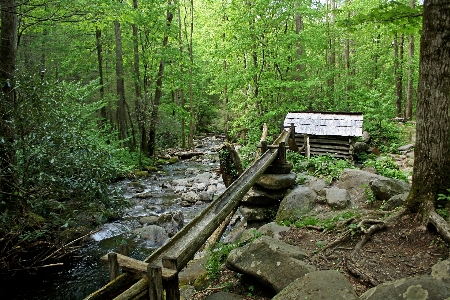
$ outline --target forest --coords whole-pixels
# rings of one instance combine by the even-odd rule
[[[51,247],[59,242],[60,233],[78,225],[77,212],[88,212],[96,217],[93,223],[97,225],[120,216],[120,209],[127,208],[127,202],[118,191],[110,191],[108,184],[142,170],[149,170],[157,164],[159,151],[166,148],[194,149],[194,137],[201,133],[224,135],[226,140],[243,145],[240,154],[244,160],[251,160],[264,123],[269,127],[268,140],[278,135],[281,122],[289,111],[360,112],[364,114],[364,130],[371,134],[373,147],[384,153],[395,152],[403,141],[399,121],[414,125],[418,114],[420,45],[424,4],[414,0],[320,0],[285,1],[281,0],[169,0],[165,1],[123,0],[114,1],[94,0],[1,0],[0,97],[0,158],[0,215],[2,251],[21,245],[36,246],[39,241],[50,241]],[[439,188],[432,187],[434,196],[449,189],[447,178],[440,179]],[[410,210],[417,212],[423,200],[411,201]],[[436,150],[443,155],[448,152],[448,136],[441,136],[446,152]],[[448,109],[448,96],[444,106],[433,105],[440,111]],[[2,268],[8,268],[8,263],[2,262]],[[440,164],[449,158],[440,158]]]

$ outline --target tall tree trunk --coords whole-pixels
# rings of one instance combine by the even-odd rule
[[[176,91],[177,95],[177,97],[180,101],[180,105],[183,112],[183,114],[181,117],[181,137],[182,143],[181,145],[182,149],[186,149],[186,131],[185,133],[186,127],[186,122],[184,114],[185,106],[185,98],[183,86]],[[179,48],[181,56],[183,56],[184,51],[183,44],[182,26],[180,9],[180,5],[178,3],[177,7],[178,17],[179,37],[178,35],[180,46]],[[180,64],[180,73],[184,75],[184,69],[182,64]]]
[[[408,72],[407,74],[408,78],[407,85],[407,89],[405,115],[406,119],[410,120],[412,119],[413,97],[413,70],[414,48],[414,35],[409,36],[408,60]],[[414,9],[415,7],[415,0],[411,0],[410,6]]]
[[[195,125],[194,121],[195,121],[194,107],[193,98],[193,69],[194,65],[193,54],[193,43],[194,13],[194,7],[193,0],[190,0],[190,27],[189,50],[190,63],[189,70],[189,87],[190,109],[190,115],[189,138],[188,143],[189,141],[189,146],[193,151],[194,147],[194,143]]]
[[[121,30],[119,20],[114,20],[115,30],[116,56],[116,70],[117,94],[118,98],[117,103],[117,117],[118,125],[119,139],[124,140],[127,138],[126,118],[125,97],[125,92],[123,70],[123,62],[122,43]],[[126,147],[128,146],[128,142],[123,142]]]
[[[439,193],[447,193],[446,189],[449,188],[450,178],[450,40],[449,36],[450,28],[450,0],[426,0],[424,4],[422,33],[420,45],[420,61],[418,93],[416,139],[414,169],[411,189],[405,205],[412,212],[420,212],[425,222],[434,208]]]
[[[134,65],[134,72],[135,94],[135,108],[140,138],[140,153],[147,151],[146,141],[145,131],[144,129],[145,125],[143,116],[144,112],[143,107],[143,98],[141,86],[140,66],[139,53],[139,43],[138,28],[136,24],[132,24],[133,36]],[[138,0],[133,0],[133,6],[136,11],[138,8]]]
[[[103,69],[103,53],[101,37],[101,30],[98,28],[96,28],[96,46],[97,50],[98,68],[99,76],[100,92],[100,96],[103,101],[105,94],[104,84]],[[107,115],[106,106],[103,106],[100,110],[100,115],[102,119],[102,123],[106,122],[107,118]]]
[[[14,72],[16,68],[17,42],[18,16],[17,18],[17,0],[0,0],[1,19],[0,36],[0,135],[1,139],[0,144],[0,200],[6,203],[7,207],[11,207],[13,203],[13,195],[15,188],[15,181],[14,166],[16,163],[16,153],[14,147],[15,134],[14,123],[14,112],[16,105],[15,101],[14,76]]]
[[[303,29],[303,22],[302,17],[300,13],[296,13],[295,18],[295,30],[298,37],[298,40],[296,45],[297,47],[297,51],[296,49],[297,55],[297,60],[301,60],[303,53],[303,47],[300,38],[300,34]],[[303,66],[300,62],[296,64],[297,73],[296,80],[300,82],[302,80]],[[296,2],[295,6],[298,10],[300,5],[299,2]]]
[[[155,153],[156,143],[156,130],[158,119],[158,113],[160,101],[162,97],[162,80],[164,73],[165,62],[164,58],[161,58],[159,65],[156,84],[155,94],[154,98],[149,132],[148,151],[148,155],[152,157]],[[172,1],[168,0],[168,8],[166,18],[166,25],[167,29],[164,34],[162,46],[162,50],[164,51],[168,43],[168,33],[173,17],[173,15],[170,9],[172,5]]]
[[[397,33],[394,42],[394,74],[395,78],[396,96],[396,117],[403,117],[402,105],[403,99],[403,79],[402,72],[403,48],[404,38],[402,34],[400,38],[400,42],[399,44]]]
[[[336,8],[336,4],[335,0],[331,0],[330,7],[330,21],[328,25],[329,29],[329,49],[330,53],[329,62],[330,78],[328,82],[329,92],[329,98],[333,106],[334,106],[334,101],[335,79],[335,71],[336,57],[334,29],[335,19],[335,15],[334,11]],[[330,30],[331,25],[332,26],[334,27]]]

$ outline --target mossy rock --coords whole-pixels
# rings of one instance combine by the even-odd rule
[[[41,225],[47,222],[47,219],[37,214],[33,213],[29,213],[28,218],[28,223],[31,225]]]
[[[168,161],[169,164],[171,164],[179,162],[179,160],[178,156],[172,156]]]
[[[143,177],[148,176],[148,171],[136,171],[135,170],[134,175],[138,177]]]
[[[155,166],[148,166],[143,169],[147,170],[149,172],[157,172],[158,170],[159,169]]]
[[[195,280],[194,285],[195,290],[200,291],[205,289],[209,286],[209,282],[207,273],[204,273]]]

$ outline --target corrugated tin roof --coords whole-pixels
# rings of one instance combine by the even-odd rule
[[[362,136],[362,131],[363,117],[362,113],[340,113],[318,112],[289,112],[284,121],[284,127],[290,127],[292,123],[294,124],[296,133],[314,135],[325,135],[348,136]]]

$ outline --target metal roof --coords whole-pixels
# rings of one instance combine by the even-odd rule
[[[324,112],[289,112],[284,121],[284,127],[290,127],[293,122],[295,128],[295,132],[300,134],[317,135],[351,136],[362,136],[363,113],[344,113],[336,112],[338,113]]]

